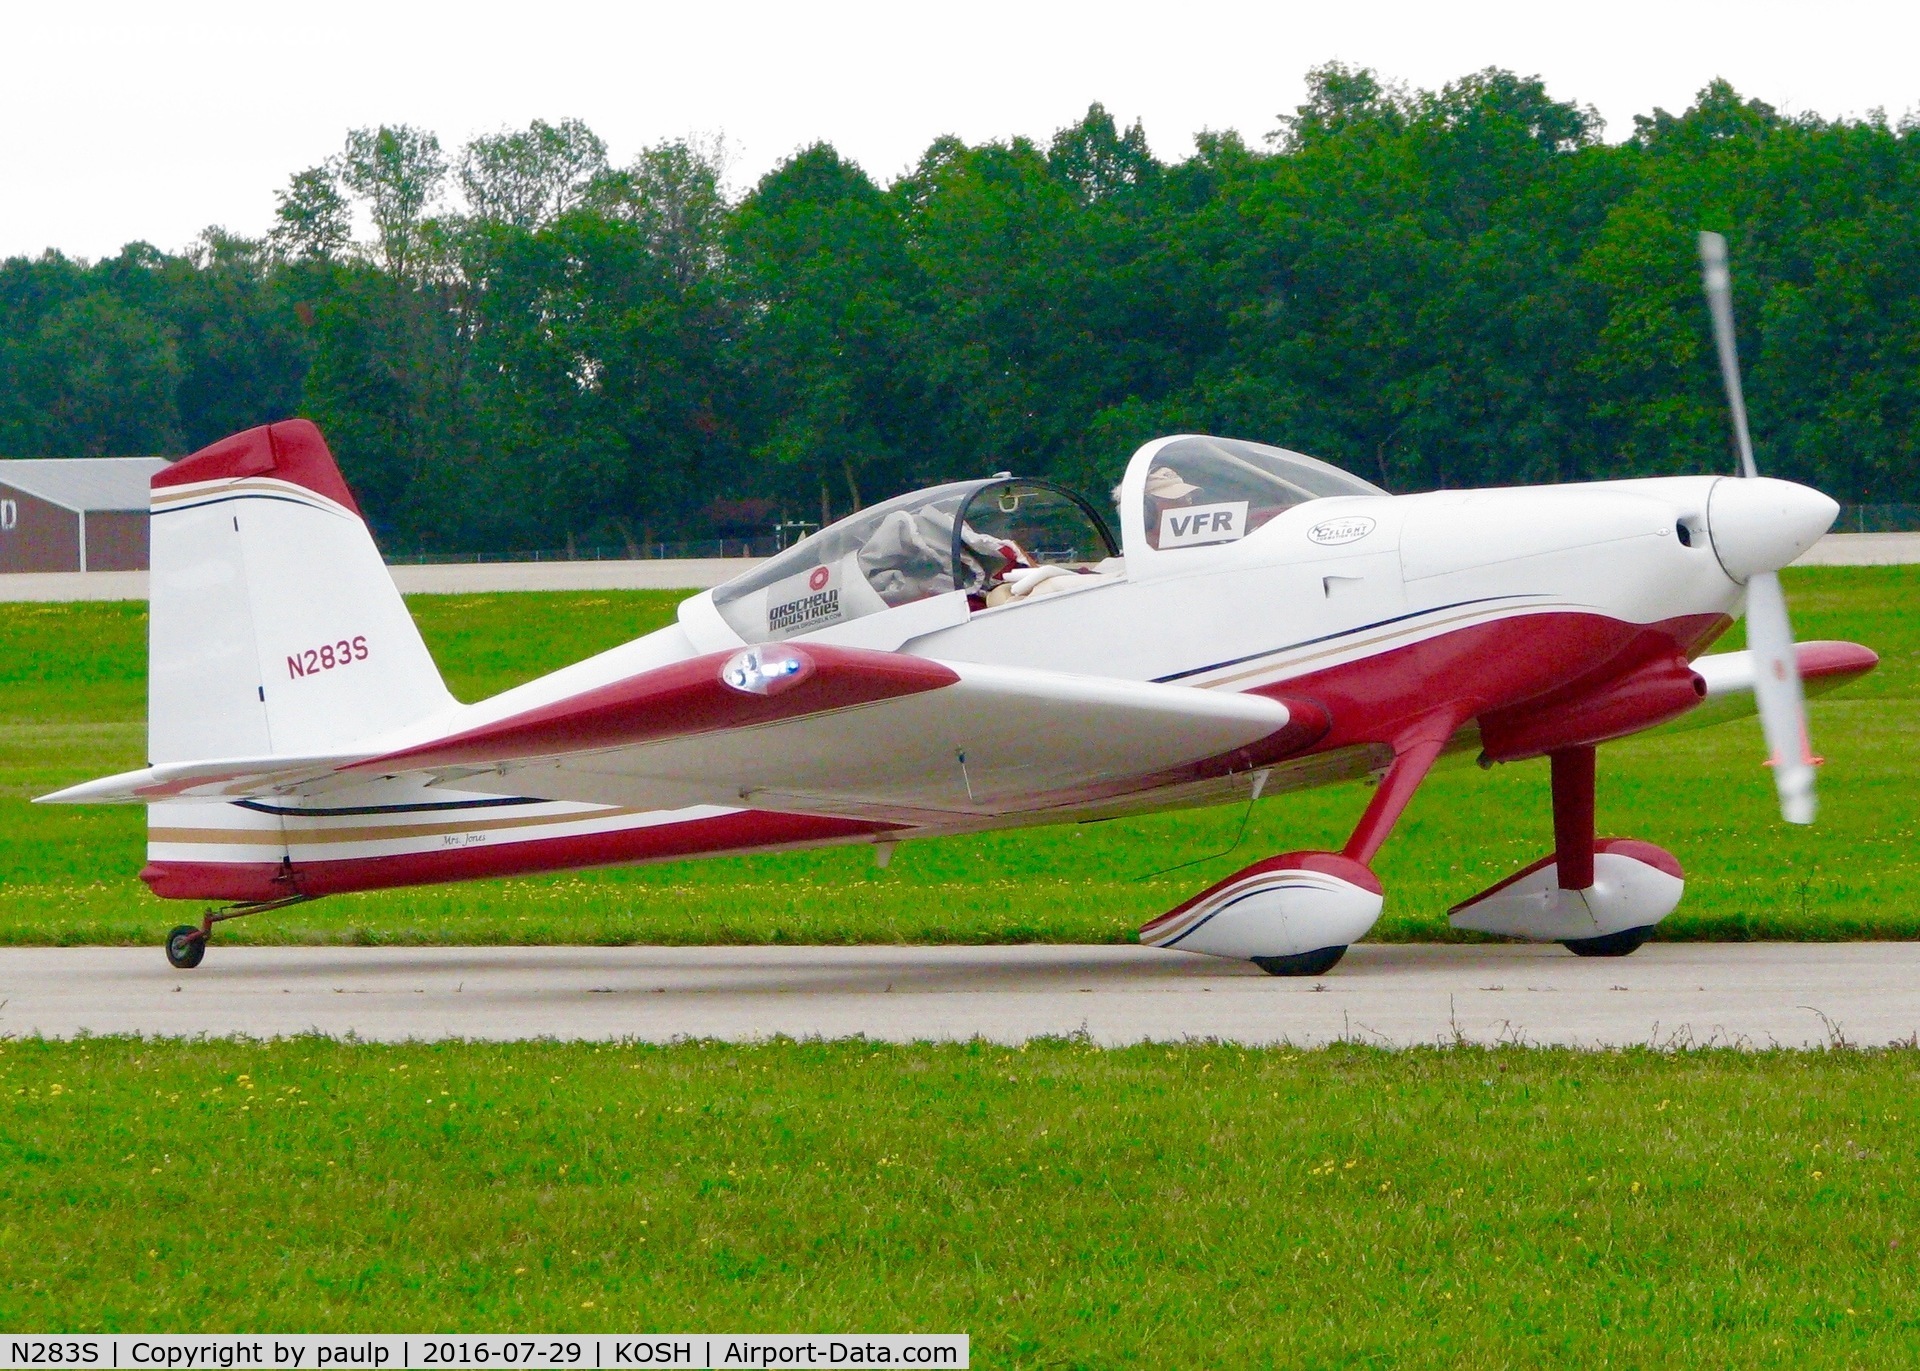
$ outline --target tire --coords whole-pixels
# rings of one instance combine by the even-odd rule
[[[1590,957],[1622,957],[1632,954],[1651,938],[1655,930],[1653,924],[1610,934],[1564,941],[1563,945],[1577,956]]]
[[[195,968],[202,962],[206,948],[206,938],[197,926],[183,925],[172,930],[165,942],[165,950],[168,961],[174,968],[183,970]]]
[[[1322,975],[1333,968],[1347,952],[1347,945],[1338,945],[1298,954],[1270,957],[1257,957],[1250,959],[1269,975],[1288,977],[1310,977]]]

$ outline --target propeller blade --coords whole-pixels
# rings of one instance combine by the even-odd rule
[[[1748,641],[1755,667],[1755,696],[1783,817],[1792,824],[1812,824],[1816,813],[1815,764],[1808,741],[1804,696],[1786,605],[1777,572],[1755,573],[1748,581],[1746,619]]]
[[[1709,306],[1723,381],[1728,400],[1743,477],[1754,477],[1758,474],[1753,455],[1738,363],[1730,288],[1730,276],[1725,238],[1718,233],[1701,232],[1698,242],[1703,271],[1703,285]]]
[[[1786,603],[1776,571],[1752,573],[1747,582],[1747,635],[1755,663],[1756,700],[1784,820],[1797,824],[1810,824],[1816,815],[1815,766],[1808,739],[1804,696]],[[1743,478],[1757,478],[1739,370],[1725,239],[1717,233],[1701,232],[1698,241],[1706,295]]]

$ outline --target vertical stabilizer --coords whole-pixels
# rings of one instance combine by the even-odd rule
[[[317,427],[302,419],[246,430],[186,458],[152,478],[149,761],[163,762],[324,752],[419,720],[454,705]]]

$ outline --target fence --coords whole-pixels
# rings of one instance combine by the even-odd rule
[[[720,539],[689,542],[657,542],[641,544],[491,552],[442,553],[428,552],[385,554],[388,565],[451,565],[455,564],[739,558],[757,558],[770,556],[781,548],[778,540],[771,534],[752,539]]]
[[[1840,514],[1831,531],[1836,533],[1920,531],[1920,503],[1888,503],[1879,504],[1842,505]]]

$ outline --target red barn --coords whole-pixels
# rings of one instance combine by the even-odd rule
[[[161,457],[0,460],[0,573],[75,571],[140,570],[148,567],[149,480],[169,463]]]

